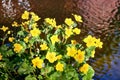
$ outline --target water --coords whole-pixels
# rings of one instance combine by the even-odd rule
[[[102,50],[97,51],[96,49],[96,54],[94,59],[90,59],[90,63],[93,68],[94,68],[95,72],[94,80],[120,80],[120,31],[118,30],[114,32],[114,33],[107,37],[106,38],[104,41],[104,44]]]

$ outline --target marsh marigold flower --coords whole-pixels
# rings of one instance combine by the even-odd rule
[[[84,61],[85,57],[85,52],[80,50],[79,49],[77,53],[74,57],[74,58],[77,62],[82,63]]]
[[[24,11],[24,12],[21,17],[23,18],[21,19],[25,19],[28,20],[29,18],[29,12],[28,11]]]
[[[41,50],[47,50],[48,48],[47,44],[45,43],[44,43],[40,45]]]
[[[95,37],[90,36],[92,35],[87,35],[89,36],[87,37],[83,40],[86,44],[87,47],[95,46],[95,39],[96,41]]]
[[[102,48],[103,42],[100,41],[100,39],[96,39],[95,42],[95,46],[101,48]]]
[[[75,28],[74,27],[73,32],[76,34],[80,34],[81,31],[79,30],[81,29]]]
[[[59,62],[58,62],[56,66],[56,70],[59,71],[63,71],[64,65]]]
[[[15,20],[12,24],[13,27],[18,27],[19,25]]]
[[[71,44],[75,45],[76,43],[77,45],[77,41],[75,40],[71,40]]]
[[[40,35],[41,33],[41,32],[38,28],[34,28],[34,29],[30,31],[31,35],[35,37]]]
[[[50,63],[54,63],[57,59],[56,54],[55,52],[47,52],[46,57],[46,58]]]
[[[82,17],[78,15],[74,14],[72,14],[77,22],[83,22],[82,19]]]
[[[74,23],[74,22],[71,18],[67,18],[66,17],[65,22],[68,26],[72,26]]]
[[[12,37],[10,37],[7,39],[11,42],[14,42],[12,41],[16,38]]]
[[[35,21],[41,20],[40,19],[40,17],[33,12],[29,13],[32,15],[32,19]]]
[[[58,60],[62,58],[62,55],[58,55],[57,58]]]
[[[34,58],[32,61],[33,67],[37,67],[41,69],[43,66],[42,67],[43,63],[43,60],[38,57]]]
[[[8,27],[2,26],[2,28],[0,28],[1,30],[5,32],[6,31],[8,30]]]
[[[28,42],[29,36],[28,38],[28,36],[24,38],[24,40],[27,44]]]
[[[72,28],[65,28],[66,39],[70,37],[73,33]]]
[[[21,44],[17,43],[15,43],[14,46],[14,51],[17,53],[19,53],[23,48]]]
[[[75,57],[73,56],[77,53],[77,49],[73,46],[71,47],[67,47],[67,55],[73,57]]]
[[[54,42],[59,42],[60,41],[58,37],[58,35],[53,35],[50,39],[53,45],[56,43]]]
[[[80,66],[79,71],[84,73],[85,74],[88,72],[89,68],[89,64],[85,63],[87,64],[84,64],[81,68]]]
[[[53,27],[56,27],[56,23],[55,19],[46,18],[45,21],[45,22],[49,24]]]

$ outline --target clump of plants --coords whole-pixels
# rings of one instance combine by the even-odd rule
[[[14,29],[18,29],[18,31],[13,31],[8,28],[9,27],[2,26],[0,29],[3,33],[4,37],[0,39],[2,44],[0,47],[0,79],[5,80],[17,80],[21,79],[30,80],[80,80],[78,79],[87,80],[91,80],[94,75],[94,71],[92,67],[87,63],[90,57],[94,57],[96,47],[97,48],[102,48],[103,43],[98,39],[90,35],[86,36],[82,41],[78,42],[74,39],[74,36],[79,35],[81,31],[77,26],[78,23],[82,23],[83,22],[81,16],[74,14],[72,14],[74,18],[74,22],[71,18],[66,18],[63,24],[59,25],[58,26],[54,18],[45,18],[43,23],[40,25],[38,25],[38,21],[40,20],[40,17],[33,12],[30,12],[26,11],[22,14],[21,18],[24,20],[21,23],[13,22],[12,26]],[[84,47],[82,43],[86,44]],[[4,41],[8,40],[8,42]]]

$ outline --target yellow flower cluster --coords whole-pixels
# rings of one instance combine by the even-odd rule
[[[56,66],[56,70],[62,72],[64,67],[64,65],[62,63],[58,62]]]
[[[27,44],[28,42],[29,36],[28,38],[28,36],[24,38],[24,40]]]
[[[38,57],[34,58],[32,61],[33,67],[35,67],[42,68],[43,66],[43,60]]]
[[[39,15],[38,17],[34,12],[29,13],[33,16],[32,17],[33,21],[39,21],[40,19]]]
[[[74,14],[72,14],[77,22],[83,22],[82,19],[82,17],[78,15]]]
[[[28,20],[29,18],[29,13],[30,12],[26,11],[22,14],[21,18],[24,19]]]
[[[46,18],[45,21],[45,22],[49,24],[53,27],[56,27],[56,23],[55,19]]]
[[[87,73],[89,69],[89,64],[85,63],[87,64],[84,64],[81,68],[80,66],[79,71],[85,73],[83,74],[87,74]]]
[[[71,18],[67,18],[66,17],[65,22],[68,26],[72,26],[74,23],[74,22]]]
[[[65,31],[66,39],[70,37],[72,35],[74,34],[72,33],[79,34],[80,34],[81,30],[77,28],[71,29],[73,28],[65,28]]]
[[[19,53],[23,48],[21,44],[17,43],[15,43],[14,46],[14,51],[17,53]]]
[[[99,40],[101,39],[96,39],[96,38],[91,36],[90,34],[88,37],[87,37],[83,40],[86,44],[87,47],[95,46],[96,47],[102,48],[103,43]]]
[[[57,60],[56,53],[54,52],[50,52],[48,51],[46,55],[46,59],[51,63],[53,63]]]

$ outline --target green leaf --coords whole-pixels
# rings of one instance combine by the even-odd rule
[[[29,75],[24,79],[27,80],[38,80],[36,78],[30,75]]]
[[[43,80],[43,76],[39,75],[38,74],[38,79],[41,80]]]
[[[82,80],[92,80],[92,78],[94,75],[94,71],[92,67],[90,65],[90,67],[86,75],[84,76],[83,76]]]

